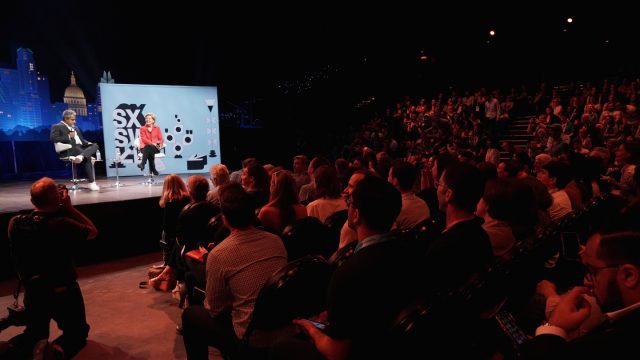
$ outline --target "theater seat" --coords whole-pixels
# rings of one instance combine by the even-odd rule
[[[321,223],[319,219],[315,217],[305,217],[295,221],[292,225],[288,226],[283,232],[282,239],[288,254],[290,261],[309,255],[320,255],[327,259],[331,256],[336,249],[338,244],[332,241],[325,226]]]
[[[269,346],[279,339],[299,330],[292,323],[293,319],[313,316],[325,310],[326,306],[326,295],[331,275],[331,269],[328,263],[321,256],[307,256],[289,263],[272,275],[262,288],[256,301],[251,321],[245,334],[245,339],[253,347],[263,348]]]
[[[348,215],[348,211],[349,210],[346,209],[335,212],[326,218],[324,224],[327,229],[329,238],[336,243],[336,248],[339,243],[340,237],[340,232],[344,224],[347,220]]]

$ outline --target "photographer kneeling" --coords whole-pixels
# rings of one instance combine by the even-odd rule
[[[85,308],[72,257],[73,249],[77,241],[95,238],[98,232],[92,221],[73,207],[65,185],[57,186],[53,180],[45,177],[35,182],[31,188],[31,201],[35,208],[31,214],[14,216],[11,220],[8,228],[12,257],[17,273],[25,288],[24,301],[26,316],[26,328],[23,333],[12,338],[10,342],[17,358],[22,354],[36,355],[46,349],[60,358],[71,358],[85,346],[90,326],[86,323]],[[49,325],[52,318],[64,333],[53,342],[52,346],[46,346],[49,335]]]

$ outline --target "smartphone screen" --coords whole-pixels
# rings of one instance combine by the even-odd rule
[[[312,324],[317,328],[321,330],[325,330],[326,329],[326,325],[327,324],[316,321],[308,319],[304,319]]]
[[[516,347],[528,340],[527,335],[520,329],[512,315],[508,312],[504,311],[500,311],[495,317],[499,325],[504,332],[511,340]]]

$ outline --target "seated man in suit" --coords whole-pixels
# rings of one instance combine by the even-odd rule
[[[76,125],[76,113],[72,110],[66,110],[62,113],[63,117],[62,121],[53,125],[51,129],[50,140],[55,143],[63,143],[73,146],[65,152],[60,153],[61,156],[68,156],[74,163],[83,165],[88,181],[88,186],[90,190],[98,192],[99,188],[95,181],[93,166],[91,162],[91,156],[95,154],[99,147],[97,144],[91,143],[85,140],[80,130]]]
[[[588,358],[601,359],[605,358],[616,359],[627,357],[637,349],[638,330],[640,326],[640,233],[624,232],[607,235],[596,234],[590,238],[581,257],[587,271],[584,283],[586,287],[577,287],[568,292],[560,301],[546,323],[538,328],[534,339],[524,344],[521,352],[524,359],[569,359]],[[602,325],[567,343],[567,333],[577,329],[588,319],[591,309],[589,302],[581,295],[590,292],[601,307],[607,320]]]

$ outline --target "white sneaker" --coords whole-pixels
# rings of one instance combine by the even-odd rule
[[[77,164],[81,163],[84,159],[83,155],[79,155],[77,156],[73,159],[72,160],[73,162]]]
[[[88,183],[88,188],[92,191],[99,191],[100,189],[96,182],[90,182],[92,183]]]

